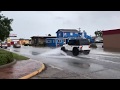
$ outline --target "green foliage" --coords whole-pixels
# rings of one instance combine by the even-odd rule
[[[30,59],[24,56],[20,55],[19,55],[15,53],[11,53],[13,54],[13,58],[17,60],[27,60]]]
[[[48,34],[48,36],[51,36],[51,34]]]
[[[96,31],[93,33],[97,36],[95,37],[102,37],[103,33],[101,30],[100,31]]]
[[[0,65],[2,65],[12,62],[14,60],[13,55],[11,52],[7,52],[2,50],[0,50]]]
[[[0,40],[3,41],[9,37],[10,31],[13,31],[12,27],[11,26],[11,25],[13,21],[13,19],[9,19],[8,17],[3,16],[3,14],[0,14]]]
[[[0,65],[8,64],[9,63],[13,61],[14,59],[19,60],[28,60],[29,58],[19,55],[18,54],[7,51],[0,49]]]

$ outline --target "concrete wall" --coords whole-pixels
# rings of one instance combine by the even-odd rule
[[[104,48],[105,50],[116,51],[120,51],[120,34],[114,34],[110,35],[103,35],[103,42]]]

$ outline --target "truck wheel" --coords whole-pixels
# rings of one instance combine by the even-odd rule
[[[88,50],[87,50],[82,52],[86,55],[87,55],[91,52]]]
[[[61,50],[65,52],[65,50],[66,52],[65,47],[61,47]]]
[[[75,56],[79,55],[79,49],[76,47],[74,47],[72,51],[73,55]]]

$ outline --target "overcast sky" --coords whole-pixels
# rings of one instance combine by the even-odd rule
[[[77,29],[80,27],[81,29],[86,31],[88,35],[94,35],[94,31],[99,30],[106,30],[120,28],[120,11],[3,11],[2,14],[3,14],[9,18],[13,18],[14,20],[12,24],[13,31],[10,33],[15,34],[17,34],[18,37],[16,38],[24,38],[28,39],[32,36],[37,36],[35,35],[43,36],[50,33],[51,35],[56,36],[56,31],[59,29]]]

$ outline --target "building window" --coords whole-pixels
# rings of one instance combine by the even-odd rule
[[[66,36],[66,33],[63,34]]]
[[[55,43],[55,40],[53,40],[53,43]]]
[[[60,32],[59,35],[60,36],[61,36]]]
[[[66,39],[64,39],[64,42],[66,42]]]
[[[51,43],[51,40],[47,40],[46,43]]]
[[[62,42],[60,41],[62,40],[58,40],[58,43]]]
[[[73,34],[74,33],[70,33],[71,37]]]

